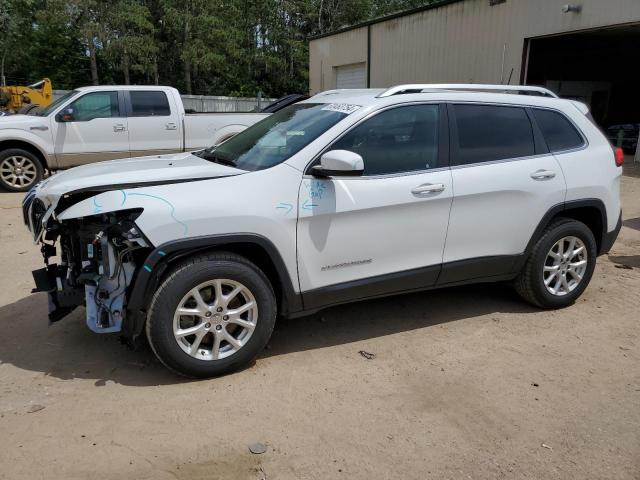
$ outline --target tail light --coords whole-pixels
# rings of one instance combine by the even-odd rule
[[[625,158],[624,153],[622,148],[618,147],[614,149],[615,159],[615,165],[619,167],[623,165],[624,163]]]

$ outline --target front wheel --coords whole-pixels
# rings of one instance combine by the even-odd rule
[[[253,360],[267,344],[274,327],[277,309],[274,293],[268,280],[258,268],[242,257],[226,253],[214,253],[195,257],[180,265],[161,285],[153,297],[147,320],[146,330],[150,345],[161,362],[170,369],[186,377],[203,378],[226,374],[238,369]]]
[[[520,274],[515,281],[515,287],[520,296],[536,306],[543,308],[561,308],[572,304],[585,290],[592,276],[596,264],[597,248],[594,236],[590,229],[581,222],[569,219],[559,219],[550,225],[536,243]]]
[[[40,162],[36,156],[30,152],[22,149],[12,148],[0,152],[0,186],[7,190],[17,192],[23,192],[28,190],[43,178],[43,168]]]

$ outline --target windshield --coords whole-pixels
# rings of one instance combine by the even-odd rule
[[[289,106],[271,115],[223,143],[200,152],[198,156],[213,161],[229,165],[243,170],[254,171],[269,168],[283,162],[298,152],[354,110],[336,108],[331,104],[300,103]]]
[[[39,109],[32,113],[39,116],[47,116],[55,110],[56,108],[69,99],[80,92],[73,90],[53,101],[50,105],[43,109]]]

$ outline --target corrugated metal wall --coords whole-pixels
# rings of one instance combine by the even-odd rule
[[[367,29],[370,28],[371,46],[370,87],[385,87],[400,83],[427,82],[454,82],[495,83],[506,82],[511,73],[511,84],[519,83],[526,38],[535,37],[636,22],[640,22],[640,0],[509,0],[491,7],[488,0],[463,0],[406,16],[392,19],[329,36],[312,40],[310,44],[310,92],[314,93],[335,87],[334,69],[341,65],[367,61]],[[581,13],[564,13],[561,8],[568,3],[582,5]]]
[[[367,28],[364,27],[316,40],[310,42],[310,64],[309,69],[310,91],[314,93],[334,88],[336,84],[336,74],[335,67],[345,65],[366,62],[367,56]]]

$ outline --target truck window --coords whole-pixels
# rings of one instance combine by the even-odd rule
[[[131,107],[131,116],[134,117],[161,116],[169,116],[171,113],[169,103],[166,94],[161,91],[130,91]]]
[[[104,118],[119,117],[118,94],[114,91],[101,91],[87,94],[79,98],[70,105],[73,110],[74,121],[89,121],[98,118]]]
[[[72,97],[76,96],[80,94],[80,92],[76,90],[68,92],[62,96],[53,101],[50,105],[42,109],[37,109],[33,114],[40,116],[47,116],[57,109],[61,105],[72,98]]]

